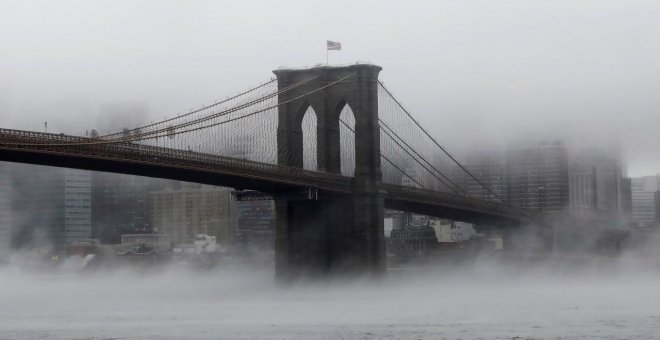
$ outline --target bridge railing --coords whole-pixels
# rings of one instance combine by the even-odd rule
[[[483,200],[461,195],[450,193],[397,185],[389,184],[385,184],[384,188],[386,192],[386,196],[413,201],[435,204],[442,202],[443,205],[465,208],[480,212],[486,212],[502,216],[509,217],[517,216],[523,219],[527,219],[531,218],[531,213],[523,211],[519,209],[507,206],[497,202]]]
[[[261,180],[349,193],[352,191],[352,178],[344,176],[229,157],[183,150],[125,142],[111,142],[90,138],[30,131],[0,129],[0,149],[24,150],[33,152],[80,156],[92,159],[106,159],[151,164],[167,167],[175,167],[234,175],[239,174],[244,177]],[[507,206],[497,202],[482,200],[456,194],[393,184],[382,184],[386,197],[430,204],[439,204],[508,217],[519,217],[523,219],[530,216],[519,209]]]
[[[331,189],[342,192],[351,192],[352,178],[339,175],[318,172],[242,159],[190,151],[139,144],[128,142],[109,142],[90,138],[39,132],[5,129],[0,129],[0,148],[19,149],[84,156],[92,158],[101,158],[197,169],[230,174],[240,173],[246,177],[296,185]]]

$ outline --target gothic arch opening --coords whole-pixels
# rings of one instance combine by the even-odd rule
[[[354,177],[355,165],[355,116],[353,111],[347,103],[342,100],[337,107],[337,112],[339,112],[339,124],[340,146],[340,155],[341,175]]]
[[[308,105],[304,113],[301,124],[303,153],[302,151],[303,169],[316,171],[318,170],[317,151],[317,117],[316,113],[311,106]]]

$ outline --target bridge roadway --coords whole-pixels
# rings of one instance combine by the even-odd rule
[[[269,193],[288,192],[313,188],[337,194],[351,194],[353,178],[334,174],[304,170],[296,168],[190,151],[144,145],[130,142],[105,142],[101,139],[20,130],[0,129],[0,161],[5,161],[127,174],[192,182],[243,189],[256,190]],[[503,223],[523,223],[531,221],[529,215],[505,205],[458,195],[390,184],[383,184],[382,191],[386,208],[470,222]]]

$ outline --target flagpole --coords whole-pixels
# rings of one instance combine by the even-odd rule
[[[326,66],[329,66],[329,51],[326,47]]]

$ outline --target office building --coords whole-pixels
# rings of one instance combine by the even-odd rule
[[[149,193],[176,184],[176,182],[161,179],[109,173],[95,172],[92,176],[92,198],[93,234],[102,244],[119,244],[121,235],[150,233],[152,229]]]
[[[179,189],[171,188],[150,192],[152,231],[168,235],[174,245],[185,243],[192,243],[196,235],[203,234],[215,236],[219,244],[225,245],[230,242],[233,235],[234,221],[236,217],[235,204],[230,195],[230,189],[204,185],[185,183]]]
[[[12,164],[11,169],[12,193],[11,197],[12,213],[12,245],[17,248],[50,247],[64,246],[64,169],[58,168],[18,164]]]
[[[254,201],[237,201],[237,215],[236,236],[239,243],[244,246],[254,246],[263,247],[263,249],[271,249],[274,245],[275,221],[275,216],[274,201],[268,200],[258,200]]]
[[[509,201],[512,205],[527,209],[549,212],[563,211],[569,207],[569,183],[567,150],[559,140],[551,143],[543,142],[536,145],[518,147],[510,149],[507,160],[509,179]]]
[[[656,192],[660,190],[660,176],[656,175],[657,176],[648,176],[631,179],[632,212],[632,220],[639,225],[647,227],[653,225],[656,220],[656,204],[655,200],[656,196]]]
[[[61,251],[67,248],[69,244],[88,240],[92,238],[91,215],[91,177],[90,172],[86,171],[21,164],[12,164],[11,169],[12,193],[11,197],[12,213],[12,242],[15,247],[51,247]]]
[[[509,186],[507,168],[507,161],[504,152],[496,150],[480,150],[471,153],[467,156],[464,165],[475,178],[469,176],[466,172],[459,168],[454,169],[456,184],[461,183],[463,188],[468,195],[478,199],[500,202],[508,199],[509,193]],[[485,185],[488,189],[484,188]]]
[[[588,150],[580,153],[574,157],[571,163],[569,171],[570,175],[570,200],[572,209],[577,210],[587,209],[614,212],[619,212],[623,211],[625,206],[624,197],[627,191],[624,187],[627,183],[623,178],[619,161],[608,156],[603,152],[596,150]]]
[[[64,169],[64,186],[63,190],[64,200],[64,241],[66,245],[76,242],[86,241],[92,239],[91,192],[91,173],[88,171],[69,169]]]

